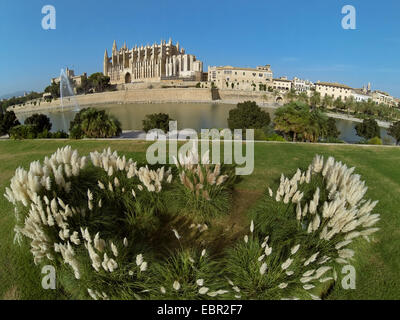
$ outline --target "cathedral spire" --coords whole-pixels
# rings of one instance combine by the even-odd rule
[[[115,40],[114,39],[113,48],[113,52],[116,51],[117,51],[117,45]]]
[[[106,48],[104,56],[104,60],[108,60],[108,53]]]

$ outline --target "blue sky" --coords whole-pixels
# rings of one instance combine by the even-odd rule
[[[271,64],[275,76],[296,76],[312,80],[340,82],[357,88],[371,81],[373,89],[382,89],[400,98],[400,0],[308,0],[304,1],[292,0],[283,1],[261,0],[220,0],[186,1],[152,0],[141,1],[131,0],[45,0],[0,0],[0,95],[21,90],[42,91],[64,66],[74,69],[76,73],[101,71],[105,47],[110,52],[115,38],[119,48],[125,40],[129,47],[139,44],[150,44],[172,37],[174,44],[177,39],[188,53],[194,54],[204,62],[205,72],[208,65],[228,65],[254,67],[258,65]],[[45,31],[41,28],[42,7],[48,4],[55,6],[57,13],[57,29]],[[357,11],[357,30],[344,30],[341,26],[342,15],[341,10],[345,4],[353,5]]]

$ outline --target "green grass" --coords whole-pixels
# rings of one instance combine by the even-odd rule
[[[354,166],[368,186],[367,198],[380,201],[375,211],[381,214],[381,220],[378,225],[381,229],[374,237],[371,243],[361,241],[356,244],[356,255],[353,264],[357,271],[356,290],[343,290],[339,282],[328,295],[328,299],[400,299],[400,201],[400,148],[372,147],[341,145],[293,144],[283,143],[255,143],[255,169],[252,175],[243,177],[235,187],[233,209],[230,215],[222,219],[221,223],[237,226],[248,223],[245,213],[260,197],[267,186],[276,187],[281,173],[291,174],[299,167],[306,168],[316,154],[334,157],[350,166]],[[34,266],[31,253],[13,244],[14,228],[13,207],[2,195],[17,166],[27,167],[32,160],[40,160],[54,152],[57,148],[68,145],[79,150],[80,154],[87,154],[91,151],[100,150],[109,146],[121,153],[141,161],[145,161],[145,151],[149,143],[128,141],[34,141],[0,141],[0,299],[65,299],[66,295],[60,290],[42,290],[40,270]]]

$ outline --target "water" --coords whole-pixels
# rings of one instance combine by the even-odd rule
[[[65,72],[64,69],[61,69],[60,76],[60,103],[62,112],[61,113],[61,118],[63,126],[55,130],[62,130],[68,133],[69,127],[69,120],[67,123],[66,115],[63,108],[69,108],[74,112],[78,112],[80,108],[76,100],[70,81]],[[53,122],[53,128],[55,125]]]
[[[198,130],[208,128],[228,128],[227,120],[230,110],[236,107],[235,105],[206,103],[164,103],[162,104],[127,104],[99,105],[95,107],[106,111],[117,118],[121,123],[123,130],[142,130],[142,122],[146,115],[154,113],[168,113],[172,119],[177,120],[179,129],[192,128]],[[73,120],[80,107],[78,109],[68,110],[61,112],[57,111],[49,113],[43,112],[50,117],[53,126],[52,131],[64,129],[66,132],[69,128],[69,122]],[[341,133],[339,138],[349,143],[356,143],[362,139],[356,135],[355,126],[355,122],[348,120],[336,119],[338,129]],[[387,130],[381,127],[381,137],[392,144],[395,143],[394,139],[387,135]],[[18,119],[21,123],[31,114],[17,114]],[[275,110],[270,108],[262,108],[272,115]],[[64,125],[64,120],[67,124],[67,129]]]

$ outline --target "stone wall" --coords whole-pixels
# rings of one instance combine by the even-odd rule
[[[138,89],[107,92],[76,96],[75,98],[79,106],[87,106],[97,104],[130,103],[153,103],[176,102],[211,102],[212,98],[211,89],[193,88],[167,88],[165,89]],[[45,111],[51,109],[55,109],[60,108],[60,99],[56,99],[50,103],[46,102],[41,102],[41,104],[36,106],[30,105],[12,107],[8,110],[18,112]],[[68,105],[72,103],[67,99],[63,105]]]

